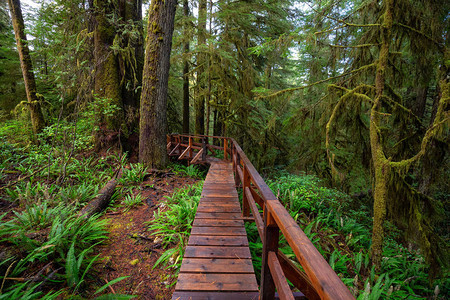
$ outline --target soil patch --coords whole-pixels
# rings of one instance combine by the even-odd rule
[[[142,183],[139,188],[133,190],[134,194],[141,193],[145,204],[127,211],[122,208],[106,213],[103,218],[107,218],[110,224],[109,230],[110,234],[108,243],[98,248],[102,264],[96,267],[98,274],[97,285],[101,286],[114,279],[124,276],[131,276],[113,285],[105,292],[136,295],[138,299],[171,299],[175,284],[172,277],[174,270],[160,267],[153,268],[156,261],[165,250],[154,236],[147,230],[148,224],[152,220],[155,211],[166,196],[171,195],[176,188],[181,188],[195,183],[199,180],[178,176],[172,173],[157,172],[153,174]]]

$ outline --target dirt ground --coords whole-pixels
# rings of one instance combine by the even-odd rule
[[[194,184],[197,180],[191,178],[178,176],[172,173],[159,173],[149,176],[139,187],[134,189],[134,194],[141,193],[145,204],[127,211],[122,208],[116,208],[116,211],[110,210],[103,216],[110,222],[110,237],[107,243],[98,248],[102,263],[95,268],[99,273],[97,284],[101,286],[116,278],[125,276],[129,277],[111,286],[108,292],[118,294],[129,294],[136,295],[138,299],[170,299],[175,286],[175,281],[173,277],[173,270],[160,267],[153,268],[156,261],[165,250],[154,236],[147,230],[148,224],[153,218],[153,214],[165,196],[171,195],[175,189]]]
[[[166,249],[162,249],[158,241],[147,228],[153,217],[155,211],[166,196],[170,196],[176,189],[185,187],[195,183],[199,180],[174,174],[169,171],[154,171],[149,173],[141,184],[133,189],[133,194],[141,193],[144,204],[127,210],[119,203],[124,199],[117,199],[114,204],[108,208],[106,212],[101,218],[109,220],[109,239],[103,244],[96,247],[96,252],[101,255],[89,273],[94,276],[94,280],[87,278],[87,288],[82,294],[93,295],[90,299],[100,295],[93,294],[96,289],[117,278],[125,276],[129,277],[111,286],[102,293],[134,295],[138,297],[134,299],[171,299],[175,285],[174,270],[158,266],[153,269],[155,262]],[[6,212],[3,222],[14,216],[13,210],[20,210],[17,204],[2,200],[0,196],[0,215]],[[12,245],[5,243],[0,243],[0,253],[7,251]],[[35,274],[35,269],[26,272],[26,276]],[[64,293],[57,299],[65,299]],[[40,268],[43,266],[34,266],[33,268]]]

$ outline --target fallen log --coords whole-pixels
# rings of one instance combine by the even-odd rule
[[[122,173],[120,171],[117,177],[118,178],[114,178],[107,182],[105,186],[99,191],[98,196],[89,202],[86,206],[82,208],[78,215],[87,219],[95,214],[102,212],[109,204],[114,193],[116,187],[118,183],[118,179],[121,177]]]

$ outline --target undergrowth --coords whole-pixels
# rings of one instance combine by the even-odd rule
[[[164,202],[161,203],[154,215],[154,219],[149,224],[149,228],[157,238],[156,241],[159,241],[164,249],[167,249],[155,263],[154,268],[160,265],[175,269],[174,278],[177,275],[183,258],[185,246],[188,240],[200,198],[203,185],[203,180],[191,186],[184,188],[175,190],[172,196],[166,197]]]
[[[86,294],[87,283],[95,274],[92,268],[99,260],[94,250],[95,246],[107,239],[107,223],[96,216],[88,219],[80,218],[77,213],[85,204],[96,196],[101,186],[115,175],[127,162],[126,155],[108,154],[102,158],[94,154],[84,157],[78,152],[89,150],[91,145],[86,135],[74,136],[76,142],[71,144],[64,124],[57,130],[53,127],[48,128],[41,134],[39,146],[11,138],[21,129],[12,121],[0,128],[0,199],[4,205],[12,205],[12,213],[0,215],[0,299],[75,298],[90,296]],[[129,170],[123,172],[125,175],[121,183],[127,187],[142,181],[146,170],[139,165],[132,165]],[[95,295],[100,299],[109,296],[99,295],[110,285],[124,278],[118,278],[98,288]],[[127,300],[130,296],[114,295]],[[20,143],[11,143],[12,140]]]
[[[336,190],[321,186],[320,182],[315,176],[283,174],[274,179],[270,179],[266,181],[269,186],[286,208],[318,250],[324,257],[335,271],[358,299],[424,299],[433,297],[444,300],[449,291],[450,283],[447,271],[442,277],[430,282],[428,277],[429,267],[419,252],[409,250],[397,241],[398,232],[392,224],[387,225],[387,235],[383,253],[383,259],[380,273],[376,273],[371,263],[369,250],[371,243],[371,215],[370,208],[364,205],[358,207],[349,196]],[[255,271],[260,279],[262,245],[255,224],[246,224],[247,232]],[[284,238],[280,236],[280,248],[289,257],[295,261],[295,256]]]

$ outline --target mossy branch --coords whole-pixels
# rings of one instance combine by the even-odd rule
[[[375,62],[361,67],[355,70],[350,71],[337,76],[331,77],[303,86],[285,89],[271,94],[266,96],[259,96],[256,98],[266,98],[275,97],[288,92],[291,92],[304,89],[323,83],[336,79],[340,78],[357,73],[376,66]]]
[[[442,53],[446,52],[445,51],[445,47],[440,43],[428,35],[421,31],[410,26],[400,23],[397,22],[397,23],[392,24],[409,30],[424,37],[435,44]]]
[[[345,92],[345,95],[341,96],[338,102],[335,106],[329,119],[326,125],[326,142],[325,144],[326,148],[327,156],[332,172],[333,176],[337,173],[342,182],[344,175],[337,170],[334,164],[334,158],[335,154],[331,153],[330,146],[330,133],[331,127],[333,123],[337,117],[338,112],[342,105],[349,99],[355,97],[362,101],[366,101],[371,103],[374,101],[370,97],[364,94],[358,93],[356,91],[367,87],[367,85],[361,85],[351,90],[345,88],[340,86],[334,85],[329,85],[329,88],[334,88]]]
[[[378,27],[382,25],[377,23],[373,24],[360,24],[348,23],[343,20],[342,20],[331,18],[338,22],[343,24],[343,25],[329,29],[321,31],[316,32],[313,34],[318,35],[330,32],[347,27]]]
[[[450,115],[448,110],[446,110],[450,102],[450,83],[443,81],[441,83],[442,92],[442,96],[439,102],[438,107],[437,113],[432,125],[426,132],[422,140],[421,148],[417,154],[410,158],[397,162],[390,162],[390,165],[394,168],[405,171],[405,170],[409,169],[410,165],[418,160],[426,154],[427,147],[429,146],[431,140],[437,137],[443,128],[444,124],[448,123],[450,119]]]
[[[364,48],[368,47],[379,46],[379,44],[365,44],[350,46],[346,46],[338,45],[328,44],[327,46],[335,48],[341,48],[345,49],[346,48]]]

